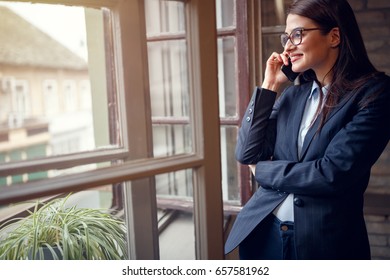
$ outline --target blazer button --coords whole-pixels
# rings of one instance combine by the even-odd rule
[[[249,122],[251,121],[251,119],[248,115],[248,117],[246,117],[246,121]]]
[[[297,197],[295,198],[294,199],[294,204],[299,207],[302,207],[304,203],[303,204],[303,200]]]

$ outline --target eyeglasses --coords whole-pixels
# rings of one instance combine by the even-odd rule
[[[294,46],[298,46],[302,41],[302,35],[303,31],[310,31],[315,30],[319,30],[322,28],[295,28],[297,29],[293,29],[289,36],[287,33],[282,34],[281,37],[281,43],[284,48],[287,43],[289,39]]]

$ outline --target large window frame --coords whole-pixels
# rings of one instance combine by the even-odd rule
[[[194,206],[196,250],[196,259],[223,259],[223,221],[221,183],[218,103],[217,66],[216,52],[209,51],[216,48],[215,31],[209,27],[215,25],[215,2],[207,0],[196,0],[186,1],[187,26],[190,73],[191,108],[193,124],[194,153],[160,158],[152,158],[152,146],[147,57],[144,4],[144,0],[73,0],[61,1],[43,0],[31,2],[38,3],[73,5],[95,8],[108,8],[110,12],[112,35],[112,46],[114,50],[112,60],[115,66],[114,81],[118,93],[119,115],[122,125],[123,148],[106,149],[26,161],[8,163],[0,165],[0,175],[9,175],[34,172],[56,168],[67,168],[87,164],[113,161],[121,163],[95,170],[16,185],[4,187],[0,194],[0,204],[4,204],[66,192],[74,192],[96,187],[101,185],[122,182],[130,182],[124,184],[125,209],[128,232],[129,255],[131,259],[159,259],[156,214],[156,198],[154,186],[148,179],[154,175],[191,168],[194,172]],[[139,71],[132,71],[136,67]]]
[[[252,84],[250,74],[250,61],[249,57],[250,49],[250,45],[248,44],[250,37],[248,19],[250,18],[251,6],[252,1],[242,0],[235,0],[235,23],[233,26],[218,28],[217,33],[218,39],[233,37],[235,38],[235,72],[236,88],[235,88],[237,104],[236,109],[237,111],[235,116],[228,117],[220,116],[220,125],[228,127],[239,127],[247,105],[249,101]],[[237,213],[246,202],[248,201],[252,194],[252,185],[250,181],[250,172],[248,167],[237,163],[237,168],[238,186],[240,194],[240,199],[239,206],[226,201],[224,206],[225,214],[233,213]]]

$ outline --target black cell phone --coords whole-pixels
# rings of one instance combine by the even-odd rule
[[[283,66],[281,68],[282,72],[286,75],[288,79],[292,82],[296,79],[299,74],[299,73],[292,71],[292,65],[290,59],[289,60],[289,64],[287,66],[283,64]]]

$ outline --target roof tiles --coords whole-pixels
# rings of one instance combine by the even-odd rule
[[[87,69],[87,62],[66,47],[42,31],[8,8],[0,6],[0,64],[41,67],[70,69],[79,70]]]

